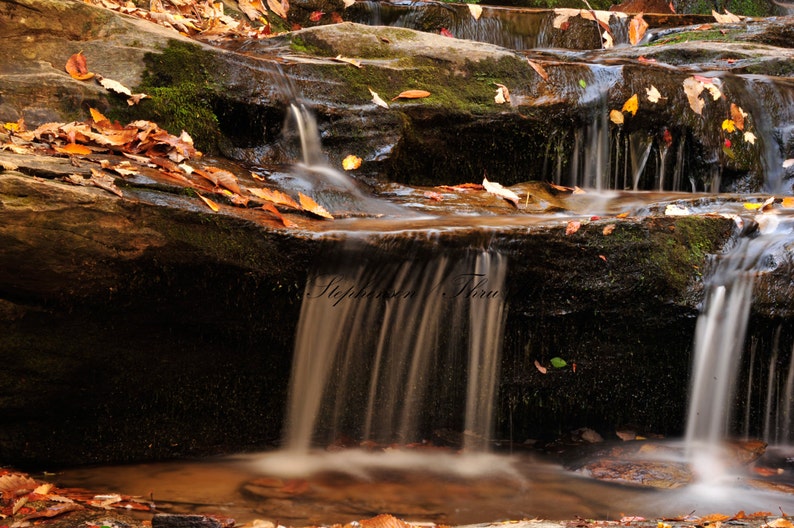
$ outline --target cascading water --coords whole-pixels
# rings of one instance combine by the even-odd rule
[[[356,249],[344,248],[320,266],[307,281],[300,317],[290,389],[286,439],[286,449],[306,452],[315,441],[324,445],[344,437],[383,444],[420,442],[441,427],[464,432],[464,448],[475,450],[486,449],[491,434],[505,312],[504,287],[506,260],[499,253],[472,252],[457,258],[445,255],[394,262],[377,261]]]
[[[773,268],[780,258],[791,258],[792,242],[794,238],[794,223],[791,219],[780,220],[776,215],[762,215],[759,230],[751,235],[737,238],[735,246],[726,253],[718,257],[709,279],[702,312],[698,320],[694,345],[693,364],[685,440],[687,455],[698,476],[705,479],[720,479],[725,473],[722,459],[722,442],[731,436],[739,434],[745,426],[733,431],[731,425],[736,408],[734,391],[744,350],[755,276]],[[791,403],[776,398],[782,405],[776,407],[785,418]],[[772,393],[768,392],[766,407],[772,407]],[[745,422],[749,420],[750,409],[744,409]],[[757,354],[754,347],[751,354],[751,364]]]

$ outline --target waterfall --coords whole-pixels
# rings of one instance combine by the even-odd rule
[[[470,252],[460,256],[442,254],[397,262],[384,260],[359,249],[346,247],[333,258],[325,259],[307,280],[297,333],[293,369],[290,384],[285,448],[305,452],[314,444],[326,445],[342,438],[352,438],[356,443],[373,442],[380,444],[421,442],[439,428],[463,431],[465,449],[485,450],[492,432],[505,314],[504,291],[506,259],[498,253]]]
[[[775,268],[777,260],[790,257],[791,245],[794,234],[794,222],[771,215],[762,215],[759,229],[750,235],[738,237],[734,246],[726,253],[717,257],[711,276],[707,280],[704,304],[696,326],[685,443],[688,458],[694,464],[696,473],[702,477],[719,477],[721,472],[720,453],[722,441],[746,428],[743,423],[736,432],[730,428],[735,406],[734,390],[744,351],[755,276]],[[779,396],[769,382],[764,406],[768,409],[778,400]],[[757,352],[753,346],[750,362],[755,363]],[[751,413],[749,408],[744,408],[743,415],[747,421]],[[777,353],[773,352],[771,365],[776,364]],[[767,418],[766,430],[772,426]],[[769,376],[776,376],[772,368]]]

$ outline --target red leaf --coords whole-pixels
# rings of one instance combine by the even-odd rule
[[[322,11],[315,11],[311,13],[309,17],[310,21],[315,22],[319,22],[325,13]]]
[[[454,35],[449,31],[445,28],[441,28],[440,31],[440,33],[442,36],[454,38]]]

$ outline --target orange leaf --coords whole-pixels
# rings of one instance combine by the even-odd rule
[[[539,74],[544,81],[548,80],[549,76],[545,69],[538,63],[532,60],[526,59],[535,72]]]
[[[606,236],[610,235],[615,230],[616,224],[609,224],[603,228],[602,234]]]
[[[213,167],[206,167],[205,169],[215,179],[210,178],[210,181],[237,194],[242,194],[237,178],[234,174],[226,170]],[[203,176],[205,174],[199,174]]]
[[[540,364],[536,359],[534,362],[534,364],[536,368],[541,374],[545,374],[547,373],[547,369]]]
[[[85,57],[81,52],[72,55],[67,61],[65,68],[72,78],[79,80],[86,80],[94,77],[94,73],[89,72],[87,68],[87,62]]]
[[[323,218],[330,219],[334,218],[327,210],[315,202],[312,198],[301,193],[299,193],[299,201],[304,210]]]
[[[302,209],[291,197],[280,191],[263,188],[248,188],[250,193],[259,198],[276,205],[283,205],[297,209]]]
[[[284,217],[278,209],[271,203],[265,203],[260,208],[271,213],[279,219],[285,227],[289,228],[297,226],[296,224]]]
[[[352,154],[345,157],[342,161],[342,165],[343,169],[347,171],[354,170],[358,169],[361,166],[363,159],[355,155]]]
[[[109,121],[103,114],[94,108],[89,108],[90,113],[93,121],[96,123],[105,122],[105,121]]]
[[[287,20],[287,13],[289,9],[289,4],[287,0],[267,0],[267,4],[270,10],[283,19]]]
[[[794,208],[794,197],[783,197],[781,205],[785,208]]]
[[[205,197],[198,193],[196,193],[198,197],[202,199],[207,206],[215,212],[219,212],[220,208],[215,202]]]
[[[425,98],[430,96],[431,94],[430,92],[423,90],[406,90],[396,96],[391,100],[393,101],[397,99],[412,99]]]
[[[744,121],[747,114],[739,107],[735,104],[731,103],[730,107],[731,119],[733,122],[736,129],[743,131],[744,129]]]
[[[643,18],[641,13],[633,17],[629,24],[629,39],[631,44],[634,45],[638,44],[642,39],[648,28],[648,23]]]
[[[91,149],[83,145],[72,143],[70,143],[62,147],[55,146],[54,149],[58,152],[63,154],[83,156],[88,155],[92,153]]]
[[[568,236],[573,234],[577,232],[581,227],[581,222],[577,221],[569,221],[566,227],[565,235]]]

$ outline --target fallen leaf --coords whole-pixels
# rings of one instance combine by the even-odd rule
[[[752,132],[748,131],[743,134],[743,140],[751,144],[754,144],[757,138],[756,137]]]
[[[494,98],[495,104],[504,104],[510,101],[510,97],[508,88],[504,85],[496,83],[497,88],[497,92]]]
[[[722,122],[721,129],[729,133],[733,133],[736,129],[736,127],[734,121],[730,119],[726,119]]]
[[[481,15],[483,10],[482,6],[481,6],[477,4],[467,4],[471,14],[474,19],[477,20],[479,19]]]
[[[295,209],[301,209],[300,205],[296,202],[288,195],[278,190],[273,190],[265,188],[248,188],[249,192],[255,196],[276,205],[282,205],[294,208]]]
[[[315,202],[312,198],[301,193],[299,193],[299,202],[303,209],[313,214],[322,218],[330,219],[334,218],[327,210]]]
[[[640,57],[637,57],[638,62],[645,63],[653,63],[657,62],[656,59],[651,58],[647,58],[643,56],[638,56]]]
[[[85,156],[91,154],[92,150],[84,145],[72,143],[70,143],[62,147],[54,146],[54,150],[60,153],[70,155]]]
[[[539,372],[543,374],[547,374],[547,369],[540,364],[536,359],[534,362],[534,364],[535,366]]]
[[[609,49],[614,47],[614,41],[612,36],[610,32],[608,31],[604,31],[601,36],[602,36],[602,45],[604,49]]]
[[[687,97],[691,109],[697,114],[701,115],[706,102],[700,97],[700,95],[704,88],[704,84],[693,77],[688,77],[683,82],[684,91]]]
[[[633,17],[629,23],[629,39],[631,44],[634,45],[638,44],[642,39],[646,32],[649,26],[647,22],[643,18],[642,12]]]
[[[362,64],[360,60],[349,58],[344,57],[341,55],[337,55],[334,59],[334,60],[352,65],[358,68],[362,68]]]
[[[436,192],[432,191],[426,191],[423,195],[424,197],[437,202],[443,201],[443,199],[442,195]]]
[[[257,21],[262,15],[266,15],[266,10],[260,0],[238,0],[238,7],[250,20]]]
[[[220,208],[217,203],[203,196],[200,193],[196,192],[197,196],[211,209],[215,212],[219,212]]]
[[[675,204],[668,204],[665,209],[665,215],[670,216],[685,216],[690,215],[689,209],[680,207]]]
[[[94,186],[112,193],[120,197],[123,197],[122,191],[116,186],[114,177],[104,171],[93,168],[91,168],[91,173],[92,175],[89,181]]]
[[[628,212],[624,212],[622,213],[618,214],[617,213],[616,218],[626,218],[628,217],[630,213]]]
[[[393,98],[392,97],[392,101],[399,99],[416,99],[429,97],[431,94],[430,92],[423,90],[407,90],[402,92]]]
[[[653,103],[657,103],[661,99],[661,95],[657,88],[652,85],[651,87],[646,89],[647,98],[649,102]]]
[[[345,157],[342,161],[342,166],[344,170],[349,171],[357,169],[361,166],[362,162],[362,158],[352,154]]]
[[[225,188],[237,194],[242,194],[242,191],[239,185],[237,177],[229,171],[213,167],[206,167],[205,170],[214,177],[212,180],[215,184]]]
[[[587,85],[586,81],[584,79],[580,79],[578,82],[579,86],[584,89],[586,89]]]
[[[511,203],[517,207],[520,200],[519,196],[514,192],[505,188],[500,184],[496,182],[491,182],[484,178],[482,184],[485,191],[500,197]]]
[[[744,130],[745,118],[747,117],[747,113],[743,111],[740,107],[733,103],[731,103],[730,108],[731,118],[734,122],[735,126],[738,130],[742,131]]]
[[[538,63],[534,61],[527,58],[527,62],[540,77],[545,81],[549,80],[549,76],[545,69]]]
[[[89,110],[92,120],[96,123],[98,123],[109,122],[108,118],[104,116],[101,112],[96,109],[92,107]]]
[[[566,366],[567,366],[567,362],[563,359],[559,357],[554,357],[550,359],[550,361],[551,365],[556,368],[562,368]]]
[[[374,91],[370,88],[369,89],[369,90],[372,96],[372,102],[381,107],[388,109],[389,107],[388,103],[387,103]]]
[[[794,208],[794,197],[784,197],[781,203],[782,207],[787,208]]]
[[[624,104],[621,111],[624,112],[629,112],[633,116],[635,116],[638,109],[638,94],[633,94]]]
[[[616,224],[608,224],[603,228],[602,233],[602,234],[606,236],[611,235],[614,231],[616,227]]]
[[[319,22],[325,13],[322,11],[315,11],[310,14],[309,20],[313,22]]]
[[[598,255],[599,258],[605,262],[607,262],[607,260],[606,256],[602,255]]]
[[[565,234],[567,236],[571,235],[577,232],[581,227],[581,222],[577,221],[569,221],[566,227]]]
[[[131,90],[117,81],[110,79],[97,75],[96,77],[100,85],[107,89],[120,94],[128,96],[131,96],[132,94]]]
[[[95,74],[88,71],[87,66],[87,60],[81,51],[71,56],[67,61],[65,68],[72,78],[79,80],[85,80],[93,78]]]
[[[289,5],[288,0],[267,0],[268,8],[274,13],[281,18],[285,20],[287,19],[287,14],[289,9]]]
[[[440,31],[440,35],[447,37],[454,38],[454,36],[450,31],[445,28],[441,28]]]
[[[614,124],[621,125],[623,124],[625,120],[624,116],[622,112],[615,109],[614,109],[610,111],[609,117],[610,119]]]
[[[261,206],[261,210],[262,209],[269,212],[278,218],[286,228],[291,228],[297,225],[282,215],[282,213],[271,203],[266,203]]]
[[[712,15],[718,23],[737,23],[742,20],[737,16],[725,9],[724,11],[725,15],[715,12],[717,11],[712,10]]]

